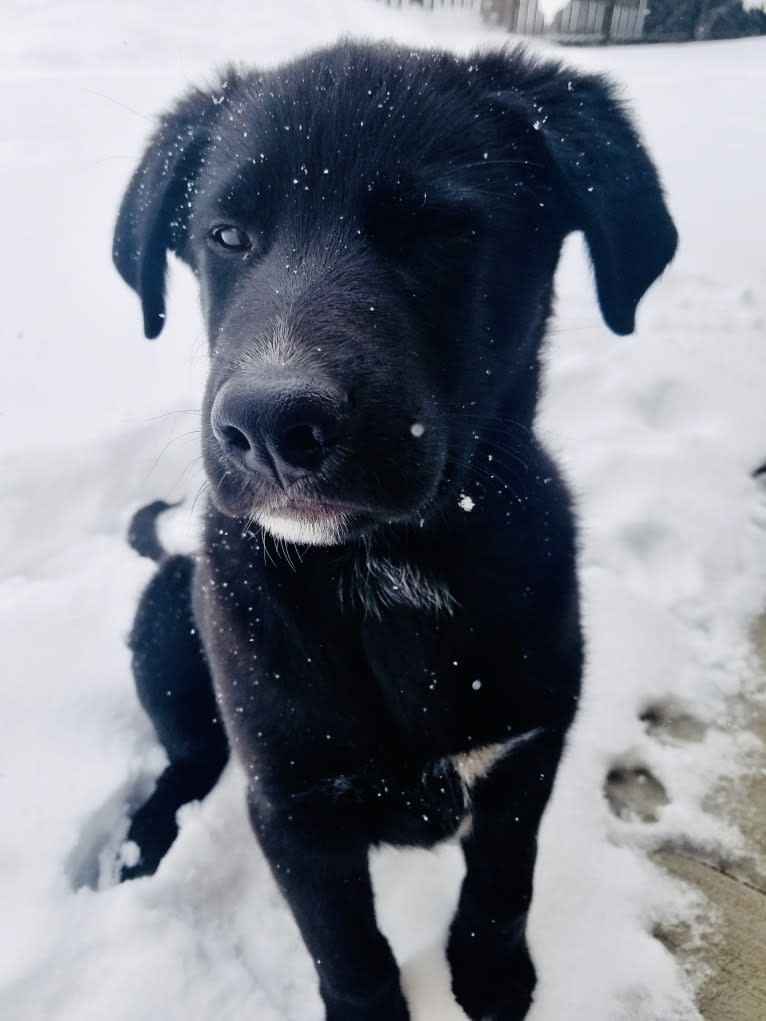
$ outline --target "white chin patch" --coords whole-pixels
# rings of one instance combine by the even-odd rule
[[[255,516],[259,525],[276,538],[295,543],[307,545],[326,546],[336,545],[344,540],[346,528],[346,515],[325,512],[321,516],[311,517],[288,512],[278,512],[262,511]]]

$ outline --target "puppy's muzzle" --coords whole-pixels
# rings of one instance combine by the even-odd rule
[[[211,410],[212,430],[225,456],[242,471],[260,476],[286,489],[293,482],[317,473],[332,450],[346,433],[348,421],[348,401],[345,395],[311,381],[294,377],[238,374],[227,381],[218,392]]]

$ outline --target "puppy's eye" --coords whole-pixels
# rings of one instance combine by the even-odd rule
[[[219,246],[229,251],[238,252],[243,252],[249,250],[252,246],[252,242],[247,233],[237,226],[223,224],[216,226],[211,230],[210,235],[211,239]]]

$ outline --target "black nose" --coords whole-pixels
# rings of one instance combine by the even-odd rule
[[[284,486],[318,470],[343,433],[346,420],[346,401],[339,393],[296,379],[257,379],[241,376],[229,380],[220,390],[213,403],[211,421],[213,432],[225,453],[242,468],[267,477]]]

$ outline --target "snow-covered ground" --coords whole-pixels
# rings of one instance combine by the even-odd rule
[[[159,5],[145,0],[5,0],[0,13],[0,221],[3,246],[0,402],[0,646],[3,666],[0,723],[0,1016],[17,1021],[246,1021],[317,1021],[321,1014],[309,961],[247,827],[239,772],[231,766],[207,802],[183,809],[181,836],[154,878],[119,887],[98,885],[98,857],[119,834],[128,802],[147,787],[163,762],[134,697],[124,637],[150,566],[127,550],[123,536],[131,510],[156,496],[188,498],[166,529],[173,548],[193,546],[192,500],[200,484],[195,415],[205,370],[204,342],[191,281],[175,270],[166,332],[156,345],[142,341],[138,305],[110,265],[110,235],[116,206],[155,114],[183,87],[231,58],[270,64],[346,31],[465,48],[504,41],[464,13],[401,12],[370,0],[168,0]],[[751,683],[747,625],[766,600],[766,506],[750,471],[766,458],[766,274],[764,209],[766,39],[689,46],[569,51],[567,59],[615,73],[624,83],[664,177],[682,240],[678,258],[642,304],[636,336],[617,340],[599,321],[582,244],[568,243],[558,280],[560,313],[552,333],[540,429],[565,468],[578,498],[583,540],[582,573],[589,658],[584,704],[543,830],[530,936],[541,979],[529,1021],[690,1021],[696,1017],[687,980],[651,931],[682,916],[705,928],[706,907],[649,863],[644,850],[663,838],[681,838],[715,850],[735,848],[738,835],[706,814],[702,801],[720,775],[740,768],[748,741],[724,725],[728,701]],[[459,853],[450,846],[437,853],[380,853],[374,865],[382,921],[404,965],[415,1021],[445,1021],[462,1016],[451,1004],[440,946],[460,881]],[[614,766],[647,768],[670,799],[653,824],[614,818],[602,793],[605,774]],[[647,708],[671,705],[694,715],[706,728],[703,740],[682,744],[659,740],[638,718]]]

